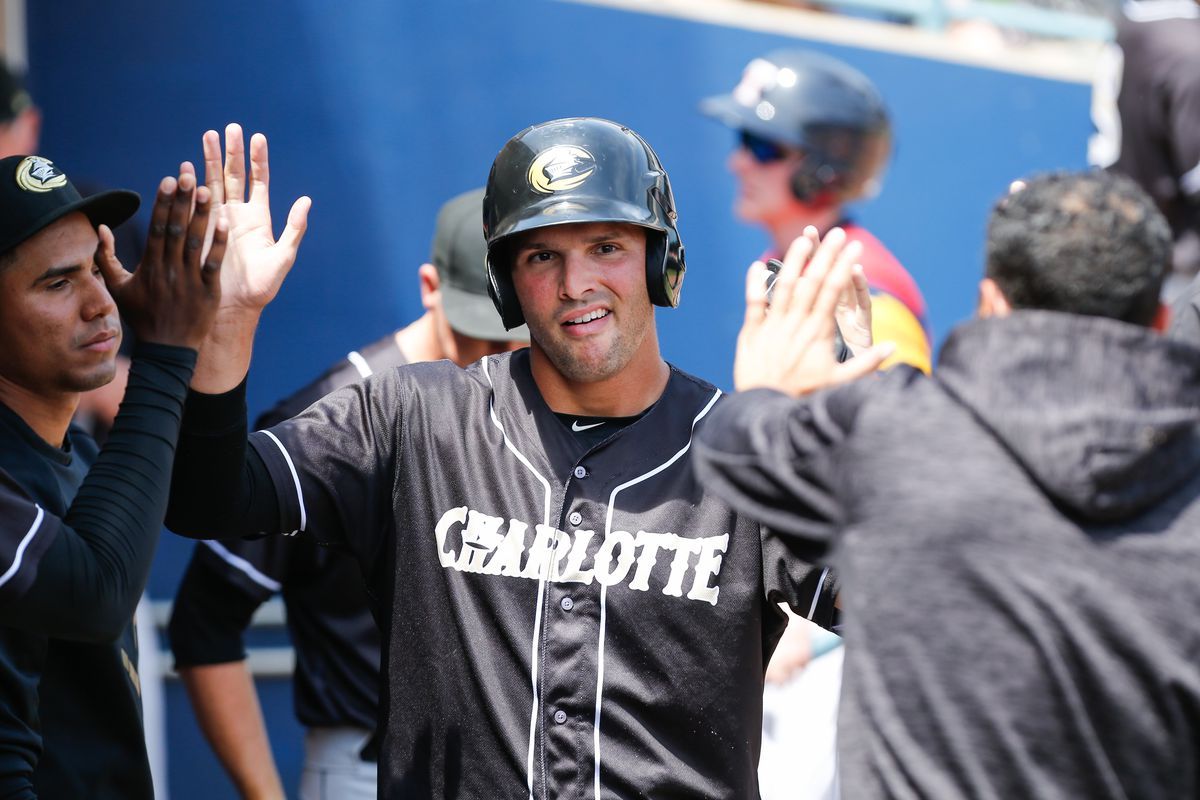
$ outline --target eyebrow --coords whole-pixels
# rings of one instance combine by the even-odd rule
[[[73,265],[67,265],[48,268],[48,269],[34,280],[34,285],[50,280],[77,272],[83,269],[82,263]]]

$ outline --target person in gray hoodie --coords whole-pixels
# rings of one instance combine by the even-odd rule
[[[717,405],[697,435],[695,462],[701,481],[740,511],[781,532],[802,558],[831,562],[840,572],[846,656],[839,738],[841,784],[845,798],[1171,798],[1200,796],[1200,379],[1200,351],[1152,330],[1171,247],[1170,230],[1150,199],[1127,178],[1093,172],[1040,176],[998,203],[991,216],[978,317],[949,334],[931,378],[907,367],[815,392],[842,377],[830,354],[830,314],[850,272],[836,237],[826,241],[799,276],[812,245],[798,240],[767,311],[755,266],[749,279],[747,320],[739,342],[735,379],[741,392]]]

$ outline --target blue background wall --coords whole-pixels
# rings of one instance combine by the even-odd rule
[[[731,220],[732,179],[723,167],[733,135],[695,112],[698,99],[733,87],[746,60],[774,47],[803,44],[848,60],[876,80],[894,113],[897,148],[882,197],[859,208],[858,215],[900,257],[926,292],[936,338],[971,313],[981,262],[983,224],[990,204],[1014,177],[1039,169],[1083,166],[1087,121],[1087,87],[697,23],[543,0],[518,3],[277,0],[250,3],[217,0],[188,4],[128,0],[120,4],[60,0],[28,3],[31,87],[46,116],[42,150],[73,174],[136,189],[149,198],[158,179],[186,158],[198,160],[200,133],[233,120],[271,137],[272,204],[278,229],[293,198],[308,193],[315,201],[300,259],[260,329],[250,387],[252,412],[306,382],[334,359],[419,314],[416,268],[427,256],[435,209],[446,198],[484,182],[492,157],[509,136],[533,122],[566,115],[599,115],[629,124],[652,143],[671,172],[690,266],[681,309],[659,314],[666,356],[677,365],[728,386],[745,266],[766,245],[762,233]],[[227,791],[199,739],[177,686],[171,687],[172,797],[222,797]],[[169,598],[191,546],[167,537],[150,591]],[[268,687],[267,714],[281,731],[294,730],[284,685]],[[285,772],[292,773],[299,758],[294,737],[279,735],[275,744]]]

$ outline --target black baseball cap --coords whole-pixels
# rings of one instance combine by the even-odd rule
[[[488,293],[486,271],[486,245],[482,225],[482,209],[484,189],[480,188],[457,196],[443,205],[438,214],[430,261],[438,269],[443,310],[451,328],[462,335],[490,341],[529,340],[528,329],[523,326],[507,331]]]
[[[115,227],[130,218],[140,206],[139,194],[126,190],[106,191],[84,198],[55,164],[44,157],[18,155],[0,159],[0,253],[5,253],[66,215],[77,211],[85,214],[94,226],[101,224]]]

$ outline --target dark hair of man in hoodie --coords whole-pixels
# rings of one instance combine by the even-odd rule
[[[1129,178],[1099,170],[1082,173],[1051,173],[1028,179],[1025,187],[1001,199],[993,209],[988,228],[985,274],[997,284],[1013,309],[1040,309],[1104,317],[1146,326],[1153,324],[1158,310],[1161,285],[1170,264],[1172,241],[1169,226],[1149,196]]]

